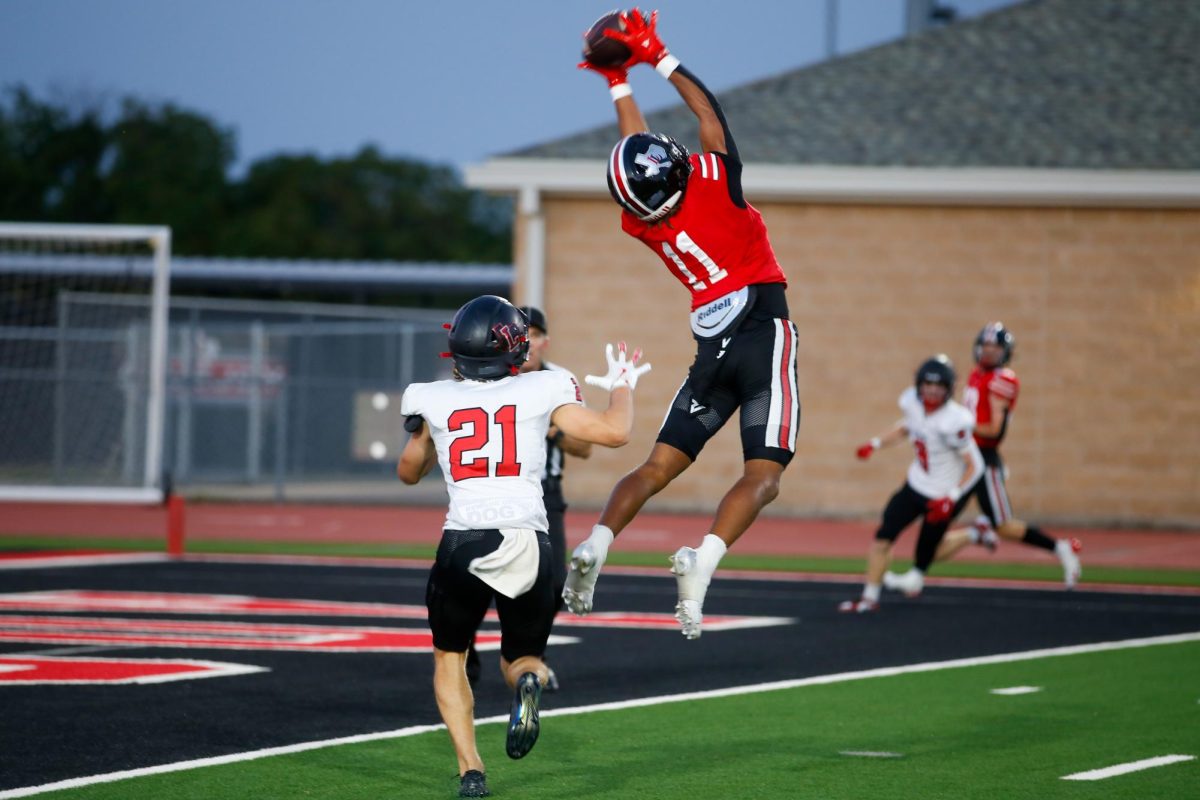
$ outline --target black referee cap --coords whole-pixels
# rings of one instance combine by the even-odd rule
[[[538,308],[530,306],[522,306],[518,308],[527,317],[530,326],[538,328],[544,333],[548,333],[546,319],[544,313]]]

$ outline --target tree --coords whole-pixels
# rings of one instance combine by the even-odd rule
[[[173,248],[179,253],[214,254],[222,226],[226,224],[230,190],[226,176],[235,159],[235,140],[233,134],[200,115],[166,104],[156,108],[128,98],[122,105],[121,114],[107,132],[108,148],[105,153],[104,190],[113,210],[109,221],[136,224],[160,220],[172,227]]]
[[[256,162],[236,191],[235,214],[227,231],[226,249],[248,255],[317,258],[394,259],[452,261],[501,261],[511,257],[507,219],[499,224],[493,200],[463,188],[453,170],[410,160],[385,158],[375,147],[366,147],[353,157],[323,162],[311,156],[278,156]]]
[[[254,163],[243,180],[230,180],[229,171],[237,156],[234,134],[202,115],[169,104],[153,105],[126,97],[115,114],[106,115],[100,102],[75,111],[38,100],[22,87],[8,91],[0,111],[0,218],[28,221],[58,221],[170,225],[175,253],[186,255],[453,261],[507,261],[511,251],[511,204],[465,188],[452,168],[385,156],[370,145],[352,157],[324,161],[311,156],[273,156]]]

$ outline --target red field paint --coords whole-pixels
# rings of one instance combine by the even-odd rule
[[[233,595],[106,591],[94,590],[53,590],[47,591],[0,594],[0,611],[72,612],[125,612],[176,614],[280,615],[300,615],[330,617],[360,617],[425,620],[428,612],[424,605],[415,605],[262,598]],[[554,624],[565,626],[675,630],[678,625],[674,615],[666,613],[598,612],[585,617],[560,615]],[[705,631],[729,630],[791,623],[788,618],[708,615],[705,619]],[[498,623],[498,615],[492,610],[485,619]],[[0,616],[0,626],[6,620]]]
[[[135,659],[62,657],[0,656],[0,687],[8,685],[57,684],[143,684],[211,677],[224,677],[266,671],[263,667],[218,662],[189,660]]]
[[[428,652],[432,650],[432,634],[428,630],[230,622],[164,621],[118,618],[78,618],[38,616],[2,616],[0,620],[0,641],[10,641],[80,645],[102,645],[255,650],[279,650],[313,652]],[[478,650],[499,649],[499,633],[481,633],[475,638]]]

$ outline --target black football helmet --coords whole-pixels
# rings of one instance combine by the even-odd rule
[[[450,352],[459,375],[465,378],[477,380],[494,380],[517,374],[528,356],[528,321],[524,314],[507,300],[498,296],[484,295],[469,301],[458,310],[450,326],[449,337]]]
[[[607,172],[608,187],[614,199],[625,209],[643,221],[654,222],[666,216],[682,199],[691,170],[688,150],[668,135],[642,132],[626,136],[617,143],[610,155]]]
[[[914,382],[919,394],[920,384],[924,382],[943,384],[947,390],[947,400],[953,395],[956,378],[956,374],[953,365],[948,356],[944,354],[938,354],[923,362],[916,372]]]
[[[1003,349],[1003,355],[996,367],[1007,365],[1012,356],[1015,345],[1015,338],[1000,320],[987,323],[977,336],[974,345],[974,356],[976,363],[980,361],[982,353],[982,346],[986,343],[999,344]]]

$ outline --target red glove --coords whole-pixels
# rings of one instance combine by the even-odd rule
[[[874,451],[880,448],[882,442],[878,437],[874,437],[866,443],[860,446],[855,453],[860,460],[867,460]]]
[[[577,68],[592,71],[600,75],[606,79],[610,89],[621,84],[627,84],[628,82],[626,65],[622,65],[610,67],[597,65],[585,60],[577,64]]]
[[[631,50],[631,57],[625,66],[631,66],[638,63],[646,63],[656,67],[663,58],[669,56],[669,51],[659,38],[656,31],[657,11],[652,12],[648,22],[639,8],[635,7],[629,11],[622,13],[621,18],[625,25],[625,31],[609,29],[603,34],[624,44]]]
[[[948,496],[929,500],[926,507],[927,508],[925,517],[928,522],[936,524],[950,519],[954,509],[954,501]]]

